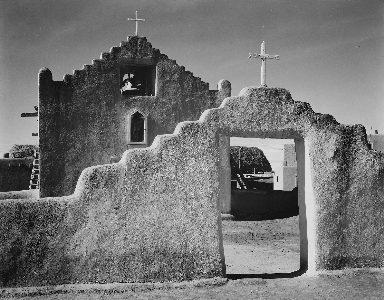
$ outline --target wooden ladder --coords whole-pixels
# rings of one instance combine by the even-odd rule
[[[34,157],[33,165],[30,182],[29,189],[39,189],[40,176],[39,159],[39,151],[37,150],[35,150]]]
[[[250,189],[250,186],[247,180],[244,176],[240,169],[238,167],[236,163],[232,157],[230,157],[231,171],[231,172],[235,173],[236,177],[241,189]]]

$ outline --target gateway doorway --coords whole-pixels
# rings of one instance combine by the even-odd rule
[[[296,276],[308,270],[308,258],[307,215],[305,192],[305,144],[303,138],[297,138],[289,142],[295,145],[297,165],[297,173],[296,177],[297,187],[287,195],[280,195],[286,191],[269,191],[263,196],[264,191],[256,190],[252,191],[240,189],[231,190],[231,203],[223,208],[230,209],[230,213],[224,213],[222,223],[224,253],[228,277],[272,277],[276,276],[285,277]],[[263,198],[267,201],[267,205],[262,205]],[[291,209],[292,203],[296,204],[296,209]],[[268,205],[270,209],[269,214],[265,214]],[[288,207],[283,208],[283,215],[279,206],[284,207],[286,204]],[[227,183],[231,176],[225,176]],[[220,193],[227,188],[222,188]],[[245,203],[245,209],[241,207]],[[260,214],[262,210],[264,214]]]

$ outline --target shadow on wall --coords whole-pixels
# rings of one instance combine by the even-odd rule
[[[16,159],[5,158],[0,160],[0,192],[16,191],[27,190],[29,187],[29,183],[31,176],[33,158],[24,159],[26,158]]]
[[[283,191],[249,190],[231,190],[231,214],[234,215],[235,220],[252,220],[256,221],[277,219],[295,216],[299,215],[298,196],[298,189],[296,188],[292,191]]]

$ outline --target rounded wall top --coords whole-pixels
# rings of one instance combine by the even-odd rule
[[[39,74],[45,73],[46,74],[52,74],[52,73],[48,68],[44,67],[39,70]]]
[[[249,87],[245,87],[240,91],[238,96],[244,96],[251,93],[254,90],[260,88],[256,86],[251,86]]]
[[[44,67],[39,70],[39,81],[41,81],[44,77],[44,81],[45,79],[48,80],[52,80],[52,73],[48,68]]]
[[[229,81],[225,79],[221,79],[218,83],[218,90],[227,89],[231,89],[231,85],[230,81]]]

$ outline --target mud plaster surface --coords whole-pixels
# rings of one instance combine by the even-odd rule
[[[87,285],[76,285],[68,292],[52,294],[52,286],[40,295],[22,297],[21,295],[28,295],[27,290],[32,288],[25,288],[15,289],[16,293],[11,289],[0,290],[0,298],[11,299],[57,300],[68,299],[86,300],[117,299],[215,299],[219,300],[228,299],[303,299],[383,299],[384,287],[384,274],[380,272],[370,273],[366,270],[342,272],[327,276],[286,278],[273,279],[247,278],[236,280],[229,280],[225,285],[192,287],[186,283],[182,283],[171,288],[147,288],[138,286],[132,290],[130,286],[114,287],[114,284],[105,284],[93,287],[87,289]],[[299,241],[298,216],[290,218],[266,221],[235,221],[223,220],[224,247],[227,263],[227,268],[231,274],[244,274],[253,270],[257,272],[287,272],[298,268],[299,252]],[[246,256],[248,250],[260,253],[257,257]],[[267,264],[265,259],[273,253],[273,264]],[[241,270],[241,260],[249,262]]]
[[[300,266],[300,237],[298,216],[282,219],[259,221],[241,221],[223,220],[223,240],[227,274],[251,274],[274,273],[290,273],[298,270]]]

